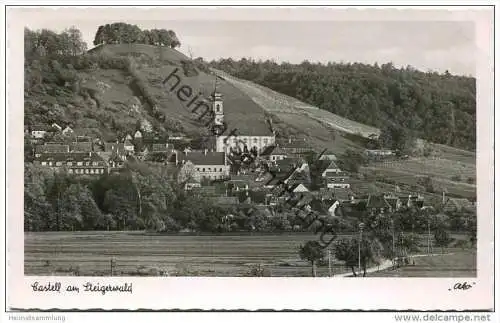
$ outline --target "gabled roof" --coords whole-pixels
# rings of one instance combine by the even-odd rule
[[[350,189],[339,188],[335,188],[333,191],[333,197],[338,200],[343,201],[345,201],[350,200],[350,197],[355,195],[354,194]]]
[[[108,142],[104,143],[104,151],[107,152],[112,152],[116,151],[119,153],[123,153],[125,152],[124,145],[123,143],[117,143]]]
[[[46,131],[53,130],[52,126],[41,124],[39,125],[33,125],[30,127],[31,131]]]
[[[215,203],[221,205],[229,205],[238,204],[239,202],[238,198],[236,197],[223,196],[219,196],[214,199]]]
[[[73,152],[69,153],[44,153],[39,156],[35,160],[42,162],[43,161],[51,161],[55,162],[62,161],[64,162],[69,161],[88,161],[105,162],[103,158],[96,153],[78,153]]]
[[[71,151],[78,152],[88,152],[92,151],[92,143],[90,142],[72,142],[70,148]]]
[[[36,145],[35,148],[35,153],[68,153],[69,151],[69,145],[63,144],[47,144],[43,145]]]
[[[225,159],[226,157],[224,152],[196,152],[190,151],[192,152],[177,152],[177,158],[178,162],[182,163],[184,161],[191,161],[195,165],[225,165]]]
[[[392,206],[385,200],[385,198],[381,195],[370,195],[368,198],[367,204],[366,207],[369,208],[384,208]]]

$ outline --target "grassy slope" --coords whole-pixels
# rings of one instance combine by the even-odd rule
[[[176,50],[168,48],[161,48],[154,46],[133,44],[135,45],[108,45],[95,49],[113,55],[127,55],[136,56],[143,55],[154,61],[150,63],[141,63],[142,59],[135,59],[138,61],[137,68],[144,81],[149,85],[149,89],[160,102],[160,110],[165,113],[167,118],[181,121],[186,130],[193,133],[203,133],[203,126],[196,121],[196,117],[178,98],[175,92],[165,91],[162,82],[175,68],[179,68],[177,75],[181,76],[181,83],[192,87],[194,93],[201,93],[200,98],[208,98],[213,90],[215,83],[215,76],[199,71],[198,75],[190,76],[183,75],[182,62],[191,60]],[[236,128],[242,134],[250,132],[267,132],[268,127],[265,122],[265,115],[263,109],[242,92],[227,82],[219,82],[218,89],[224,96],[225,117],[230,129]]]

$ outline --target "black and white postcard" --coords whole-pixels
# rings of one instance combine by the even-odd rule
[[[7,192],[6,235],[7,307],[11,309],[198,310],[386,310],[493,311],[494,257],[494,171],[493,7],[432,8],[238,7],[7,7],[6,12]]]

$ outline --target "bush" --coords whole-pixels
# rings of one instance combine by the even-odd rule
[[[264,267],[262,264],[258,264],[256,265],[252,265],[250,269],[247,274],[248,276],[255,277],[270,277],[271,275],[271,273],[269,269]]]
[[[454,181],[457,181],[458,182],[462,180],[461,176],[459,175],[455,175],[450,178]]]

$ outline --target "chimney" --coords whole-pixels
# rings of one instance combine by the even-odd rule
[[[89,152],[89,157],[93,156],[92,155],[92,152]]]
[[[442,203],[444,206],[445,202],[445,193],[443,190],[442,195]]]
[[[291,143],[291,138],[289,138],[288,142]]]
[[[204,155],[207,155],[207,149],[204,149]]]

